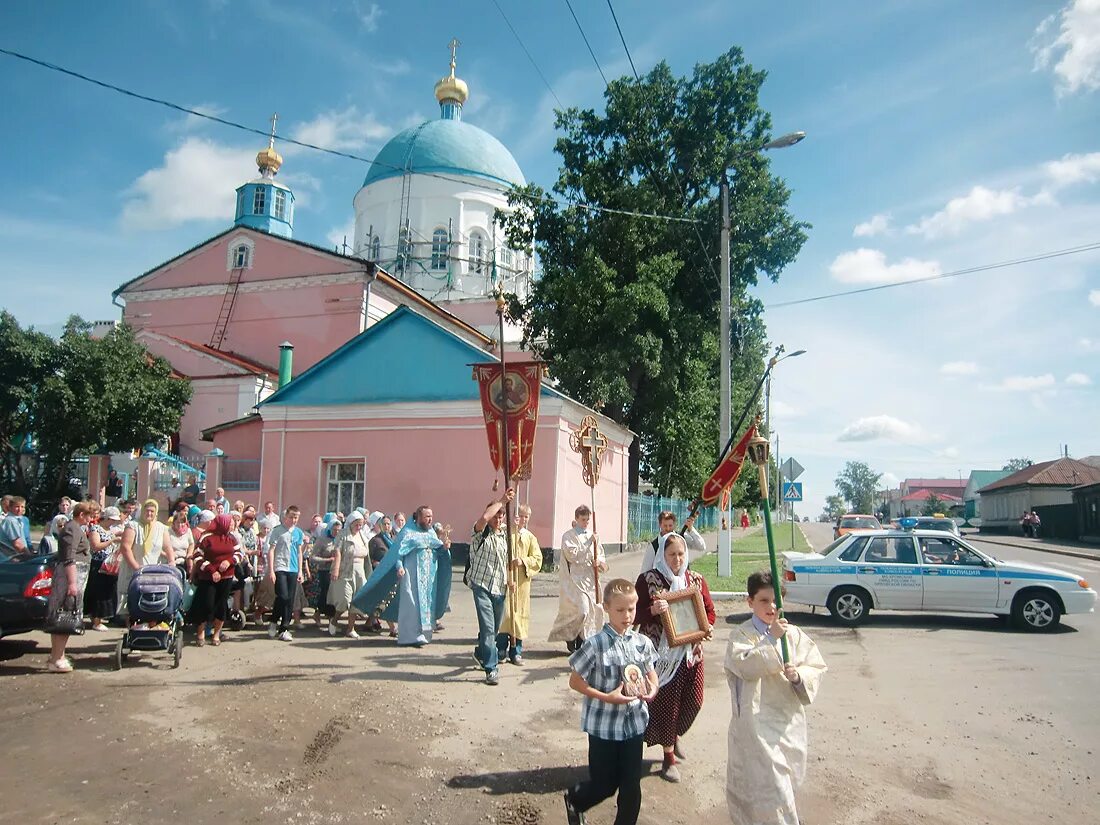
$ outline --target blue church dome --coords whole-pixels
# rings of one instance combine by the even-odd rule
[[[394,137],[379,151],[362,184],[367,186],[377,181],[400,176],[405,172],[451,174],[485,179],[505,186],[524,185],[526,181],[514,157],[502,143],[484,130],[464,122],[445,110],[442,117],[405,130]]]

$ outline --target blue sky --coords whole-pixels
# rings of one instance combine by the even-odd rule
[[[618,2],[615,7],[639,71],[665,58],[679,74],[737,44],[769,76],[762,93],[777,133],[805,129],[807,141],[772,155],[773,167],[793,188],[792,212],[815,225],[801,256],[780,279],[758,290],[766,305],[942,273],[1100,241],[1100,6],[1099,0],[1017,0],[795,3],[694,2]],[[1050,459],[1065,442],[1075,456],[1100,453],[1095,423],[1100,417],[1100,250],[935,282],[768,310],[766,318],[773,340],[809,353],[778,368],[772,408],[783,450],[804,464],[808,511],[816,513],[845,459],[866,460],[889,480],[999,467],[1010,456]],[[393,132],[437,114],[431,85],[446,70],[450,37],[460,39],[459,72],[472,91],[464,116],[510,146],[529,179],[547,186],[555,178],[553,99],[492,3],[207,1],[186,4],[151,2],[0,6],[0,46],[263,129],[275,110],[283,133],[371,158]],[[232,219],[232,190],[252,174],[258,138],[124,97],[0,55],[6,135],[0,155],[0,274],[6,307],[23,322],[54,331],[69,313],[112,319],[111,289],[224,228]],[[498,0],[564,105],[600,106],[603,85],[563,1]],[[284,146],[282,179],[297,192],[296,237],[321,244],[338,240],[352,223],[351,203],[367,165]],[[630,69],[605,2],[574,0],[574,7],[609,77]]]

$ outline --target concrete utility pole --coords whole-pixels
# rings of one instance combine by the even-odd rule
[[[731,439],[731,312],[731,291],[730,242],[731,226],[729,208],[729,185],[727,175],[724,171],[720,187],[721,207],[720,248],[720,408],[719,457]],[[719,514],[718,557],[719,575],[728,576],[732,574],[732,522],[730,509],[725,509]],[[806,133],[800,131],[787,134],[765,144],[760,150],[768,150],[793,146],[805,138]]]

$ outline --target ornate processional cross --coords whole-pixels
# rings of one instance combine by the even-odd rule
[[[583,417],[579,429],[570,435],[570,447],[581,456],[583,479],[588,486],[593,487],[598,483],[602,458],[607,446],[607,438],[600,432],[595,418],[591,415]]]

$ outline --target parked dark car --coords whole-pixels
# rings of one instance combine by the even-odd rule
[[[0,550],[0,638],[37,629],[43,625],[52,583],[52,552],[49,547],[44,545],[29,554],[9,555]]]

